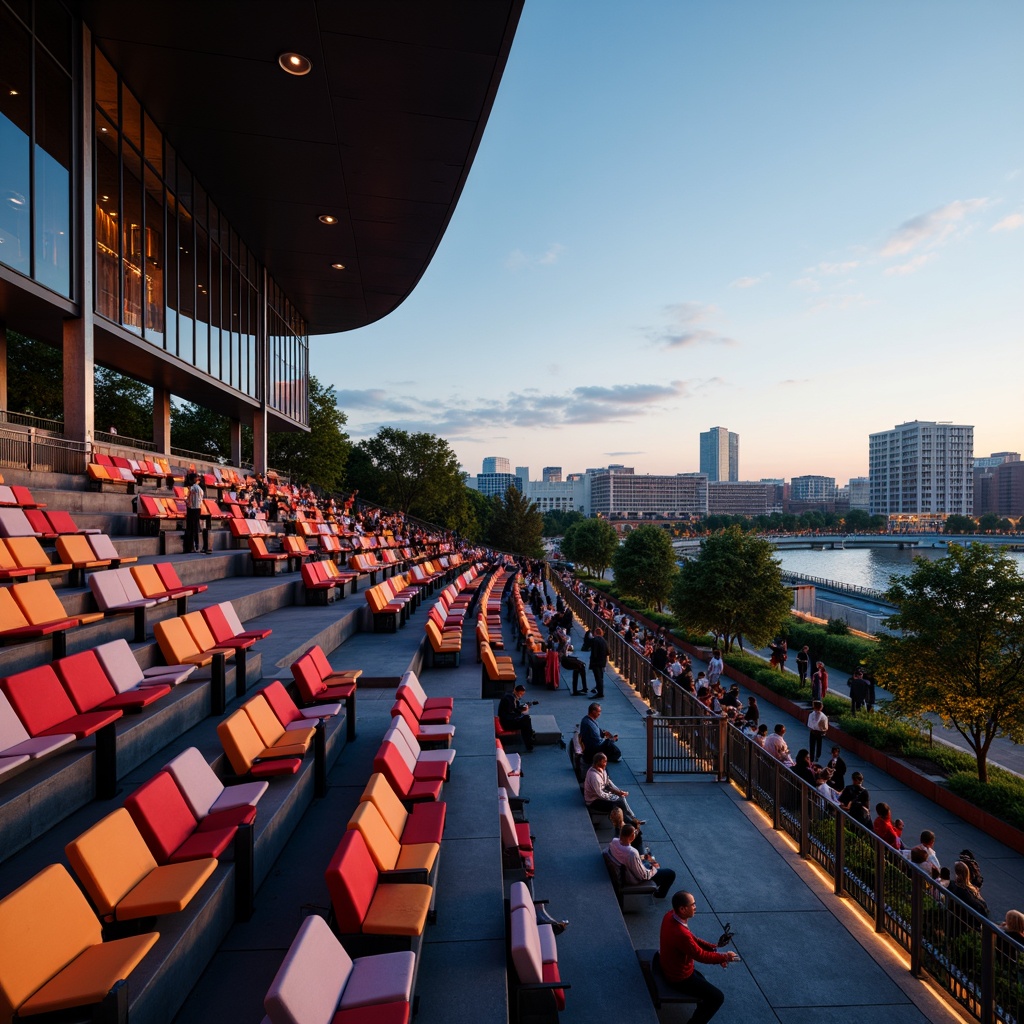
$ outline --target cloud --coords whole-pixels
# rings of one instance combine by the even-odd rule
[[[1015,213],[1006,216],[996,223],[990,230],[994,232],[999,231],[1014,231],[1024,226],[1024,214],[1020,213]]]
[[[744,289],[753,287],[761,283],[770,276],[766,274],[758,277],[747,276],[741,277],[736,279],[730,283],[730,287]]]
[[[914,273],[923,266],[930,262],[936,257],[937,253],[933,251],[931,252],[921,253],[914,257],[904,264],[890,266],[884,271],[886,275],[898,275],[902,276]]]
[[[645,332],[652,341],[667,348],[681,348],[704,344],[722,345],[731,346],[736,344],[735,340],[721,334],[707,326],[702,326],[717,315],[719,311],[714,306],[695,303],[679,303],[664,308],[669,323],[657,328],[646,328]]]
[[[831,310],[843,311],[849,309],[870,305],[869,301],[864,293],[855,293],[851,294],[836,294],[825,296],[810,306],[810,312],[815,313]]]
[[[806,276],[797,279],[792,282],[793,286],[806,291],[815,292],[820,291],[821,285],[819,281],[811,277]]]
[[[646,454],[646,451],[612,451],[601,453],[605,456],[610,457],[614,457],[637,456]]]
[[[847,273],[857,268],[861,265],[860,261],[855,260],[840,262],[822,262],[811,268],[806,271],[807,274],[815,274],[821,276],[832,276]]]
[[[547,430],[565,425],[619,423],[641,418],[649,409],[672,405],[691,394],[686,381],[624,384],[607,386],[585,385],[559,392],[544,392],[528,388],[501,399],[478,400],[475,404],[458,395],[438,400],[427,400],[412,396],[381,393],[381,401],[375,406],[365,400],[371,392],[354,392],[364,398],[358,423],[350,417],[348,431],[356,439],[373,435],[383,424],[410,431],[428,431],[452,439],[463,438],[480,440],[482,434],[493,437],[495,431],[506,432],[512,428],[534,428]]]
[[[906,221],[891,233],[880,254],[884,258],[906,255],[919,248],[935,248],[945,243],[961,231],[966,230],[969,218],[986,207],[989,201],[986,197],[966,200],[957,200],[924,214],[916,216]]]
[[[565,247],[558,243],[551,243],[541,254],[531,254],[517,248],[510,253],[505,262],[506,268],[515,271],[543,266],[550,266],[557,262]]]

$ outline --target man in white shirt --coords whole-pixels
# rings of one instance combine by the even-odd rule
[[[609,777],[606,770],[608,759],[604,753],[597,753],[594,757],[584,781],[584,797],[586,805],[601,811],[610,811],[614,807],[619,807],[628,821],[635,826],[645,823],[635,816],[627,802],[628,791],[617,788]]]
[[[792,766],[794,762],[790,754],[788,746],[784,739],[785,725],[780,723],[775,725],[774,732],[767,737],[764,744],[766,750],[777,759],[788,766]]]
[[[636,829],[631,824],[623,824],[618,837],[609,843],[608,854],[618,864],[622,867],[626,884],[637,884],[651,879],[658,885],[655,897],[664,900],[677,875],[674,870],[661,868],[659,863],[648,853],[641,855],[632,844],[636,836]]]
[[[822,702],[817,700],[812,702],[812,709],[807,720],[807,725],[809,732],[809,752],[812,763],[817,763],[821,755],[824,736],[829,728],[828,717],[824,714]]]

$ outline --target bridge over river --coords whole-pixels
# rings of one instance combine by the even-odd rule
[[[950,544],[969,545],[973,543],[982,543],[1011,550],[1024,550],[1024,537],[1017,535],[1012,536],[994,535],[950,535],[930,533],[914,534],[833,534],[808,533],[804,534],[762,535],[779,550],[809,549],[813,550],[863,548],[893,548],[901,550],[918,548],[946,549]],[[699,552],[701,538],[681,538],[673,541],[673,547],[680,556],[693,557]]]

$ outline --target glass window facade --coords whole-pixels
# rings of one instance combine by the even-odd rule
[[[96,311],[100,315],[245,395],[260,400],[261,279],[261,266],[98,48],[94,55],[96,259]],[[304,321],[278,287],[270,281],[267,296],[267,406],[300,424],[308,421],[308,339]]]
[[[71,81],[72,25],[70,16],[60,4],[49,2],[10,4],[0,0],[0,262],[30,277],[58,294],[71,297],[71,210],[72,88]]]

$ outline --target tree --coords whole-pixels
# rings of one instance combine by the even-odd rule
[[[495,505],[492,499],[476,490],[465,487],[465,496],[470,520],[466,528],[461,532],[465,538],[473,542],[483,542],[487,538],[495,511]]]
[[[153,400],[151,387],[107,368],[96,366],[94,377],[94,422],[97,430],[106,431],[112,426],[127,439],[151,440],[153,424]]]
[[[275,432],[268,435],[268,464],[287,473],[295,480],[327,492],[337,491],[341,486],[351,446],[348,436],[344,429],[348,418],[337,405],[333,389],[323,386],[316,377],[311,375],[309,379],[309,432]]]
[[[661,528],[651,525],[642,525],[630,533],[616,552],[613,561],[616,584],[623,594],[637,597],[644,607],[653,607],[660,612],[672,588],[673,582],[678,571],[675,562],[676,558],[669,535]]]
[[[47,344],[36,341],[12,330],[7,331],[8,396],[8,409],[37,417],[63,421],[63,364],[61,351]]]
[[[499,549],[533,558],[542,557],[543,518],[535,503],[520,492],[514,485],[509,485],[503,497],[495,499],[494,511],[489,532],[490,543]]]
[[[425,432],[411,433],[394,427],[382,427],[375,436],[360,441],[352,452],[346,476],[349,486],[359,490],[361,497],[436,523],[447,524],[451,515],[456,512],[466,515],[468,506],[458,458],[444,439]]]
[[[989,512],[982,515],[978,521],[978,533],[994,533],[998,531],[1000,527],[1000,520],[998,515],[992,512]]]
[[[893,695],[892,710],[917,718],[931,712],[962,735],[976,756],[979,781],[987,782],[987,755],[996,736],[1006,736],[1018,743],[1024,741],[1024,579],[1006,554],[981,543],[965,547],[952,545],[947,556],[933,563],[917,557],[912,574],[895,579],[885,595],[898,609],[885,623],[899,634],[881,637],[877,678]]]
[[[958,535],[973,534],[977,532],[977,525],[973,517],[963,515],[953,514],[947,517],[943,529],[943,533],[947,534]]]
[[[576,510],[569,510],[553,509],[543,513],[544,531],[544,537],[554,537],[563,535],[572,524],[583,521],[584,517],[582,513]]]
[[[677,576],[670,598],[670,606],[677,617],[687,628],[714,633],[726,651],[731,650],[734,640],[745,637],[755,646],[765,645],[778,633],[792,605],[791,595],[782,582],[780,566],[770,542],[743,532],[736,526],[703,540],[699,557],[685,563]]]
[[[562,553],[568,559],[578,563],[590,570],[591,574],[602,578],[612,561],[619,544],[618,534],[606,519],[586,519],[569,527],[562,541]]]
[[[188,402],[171,405],[171,437],[173,446],[194,453],[212,461],[226,463],[230,457],[230,427],[228,418],[202,406]]]

